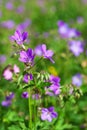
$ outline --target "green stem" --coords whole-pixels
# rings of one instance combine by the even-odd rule
[[[36,120],[37,116],[36,109],[36,100],[34,98],[34,121],[35,125],[34,123],[35,129],[36,130]]]
[[[29,96],[29,100],[28,98],[29,104],[29,126],[30,130],[32,130],[32,110],[31,97],[31,93],[30,88],[28,88]]]

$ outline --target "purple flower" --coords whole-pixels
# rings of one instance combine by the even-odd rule
[[[6,80],[12,80],[13,73],[10,67],[8,67],[4,70],[3,75]]]
[[[28,98],[29,96],[28,92],[23,92],[22,94],[22,98]]]
[[[1,24],[2,27],[9,29],[13,29],[15,25],[14,21],[10,20],[6,21],[3,21]]]
[[[6,56],[4,55],[0,55],[0,64],[3,64],[6,60]]]
[[[18,12],[16,13],[23,13],[24,11],[24,6],[19,6],[16,11]]]
[[[50,96],[53,96],[61,94],[60,93],[60,78],[56,76],[50,75],[49,80],[49,82],[52,84],[48,87],[45,87],[45,93]]]
[[[83,42],[79,41],[71,40],[73,41],[69,41],[69,48],[72,53],[76,56],[79,56],[81,52],[82,53],[84,51],[83,44]]]
[[[33,63],[35,55],[32,49],[30,48],[26,51],[22,51],[20,52],[20,56],[19,60],[22,62],[27,63],[29,63],[29,65],[33,65]]]
[[[54,84],[50,85],[49,87],[45,87],[45,94],[50,96],[54,96],[59,95],[61,91],[59,86],[58,86]]]
[[[55,63],[52,58],[53,54],[54,54],[52,50],[46,50],[46,45],[44,44],[40,45],[38,45],[35,49],[35,54],[40,55],[38,56],[42,56],[47,59],[48,59],[53,63]]]
[[[42,45],[37,45],[34,51],[35,51],[35,54],[39,56],[42,56]]]
[[[11,2],[7,2],[6,4],[6,8],[9,10],[12,10],[13,8],[13,4]]]
[[[60,93],[60,87],[58,85],[52,84],[49,88],[50,91],[53,92],[54,95],[59,95]]]
[[[44,58],[48,59],[53,63],[55,63],[52,58],[53,54],[54,54],[52,50],[46,50],[46,45],[44,44],[42,44],[42,54]]]
[[[80,32],[73,28],[69,28],[68,24],[67,24],[60,20],[59,22],[58,20],[58,28],[59,26],[58,31],[61,37],[66,38],[71,38],[78,37],[82,34]]]
[[[72,84],[78,87],[80,87],[82,84],[82,78],[81,74],[77,73],[79,74],[74,75],[72,78]]]
[[[68,38],[73,38],[78,37],[82,34],[80,32],[73,28],[71,28],[70,30],[69,28],[68,34]]]
[[[28,73],[24,75],[23,81],[26,83],[27,83],[31,80],[33,80],[33,78],[32,74],[28,74]]]
[[[15,96],[13,92],[10,93],[10,94],[6,96],[6,100],[12,100],[14,97]]]
[[[58,28],[59,26],[58,31],[61,36],[61,37],[65,38],[69,37],[68,36],[69,29],[68,24],[67,24],[60,20],[59,22],[58,20]]]
[[[26,32],[21,33],[21,31],[20,30],[16,30],[13,36],[10,37],[10,40],[15,41],[18,45],[19,43],[19,45],[24,43],[28,36],[28,33]]]
[[[28,27],[31,23],[31,20],[27,19],[25,21],[17,26],[17,30],[19,30],[23,31],[28,28]]]
[[[14,73],[16,74],[20,72],[20,71],[19,67],[15,64],[13,68]]]
[[[5,107],[6,107],[10,106],[12,102],[10,101],[12,100],[5,100],[1,102],[1,105]]]
[[[54,107],[51,107],[47,108],[42,108],[41,113],[41,118],[42,120],[46,120],[50,122],[51,122],[53,118],[57,118],[58,115],[57,112],[54,111]]]
[[[56,84],[56,85],[60,86],[60,82],[59,84],[60,81],[60,78],[56,76],[52,75],[50,75],[49,80],[52,84]]]
[[[12,100],[14,97],[15,96],[13,92],[10,93],[10,94],[6,96],[4,101],[1,102],[1,104],[2,106],[7,107],[11,105],[12,104]]]

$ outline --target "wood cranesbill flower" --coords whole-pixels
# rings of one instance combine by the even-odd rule
[[[4,69],[3,73],[3,77],[7,80],[12,80],[13,74],[18,74],[20,71],[19,67],[15,64],[13,67],[10,65],[9,65]]]
[[[31,23],[31,20],[30,19],[26,19],[23,23],[21,23],[17,26],[17,30],[19,30],[23,31],[28,28]]]
[[[15,74],[19,73],[20,71],[19,67],[15,64],[13,67],[13,70]]]
[[[49,87],[49,92],[50,90],[53,94],[54,95],[59,95],[60,93],[60,86],[53,84]]]
[[[27,83],[31,80],[33,80],[33,78],[32,74],[28,74],[28,73],[24,75],[23,81],[26,83]]]
[[[12,91],[10,94],[6,96],[6,100],[12,100],[15,96],[15,95]]]
[[[35,55],[32,49],[30,48],[26,51],[21,51],[20,54],[19,60],[22,62],[26,63],[32,66],[33,64],[34,59]]]
[[[23,32],[23,34],[20,30],[16,30],[14,34],[14,36],[13,34],[10,38],[11,41],[15,41],[16,43],[20,45],[21,44],[23,44],[26,40],[28,36],[28,33],[27,32]]]
[[[29,97],[29,93],[27,92],[23,92],[21,96],[23,97],[21,98],[28,98]]]
[[[14,21],[10,20],[6,20],[8,21],[3,21],[1,24],[1,25],[3,28],[12,29],[16,26],[15,25]]]
[[[13,92],[12,92],[4,98],[6,99],[2,101],[1,104],[1,105],[5,107],[9,107],[12,103],[12,100],[14,97],[15,96]]]
[[[61,91],[60,88],[60,78],[56,76],[50,75],[49,80],[48,81],[52,84],[50,86],[46,87],[45,88],[45,94],[50,96],[54,96],[59,95]]]
[[[81,34],[79,31],[74,28],[70,28],[67,23],[64,22],[60,20],[59,22],[58,20],[58,31],[61,37],[64,38],[72,38],[79,37]]]
[[[42,54],[44,58],[48,59],[53,63],[55,63],[53,59],[52,58],[53,54],[54,54],[52,50],[46,50],[46,45],[44,44],[42,44]]]
[[[43,57],[46,59],[48,59],[53,63],[55,63],[53,59],[52,58],[53,54],[54,54],[52,50],[48,50],[46,49],[46,45],[44,44],[40,45],[38,45],[35,49],[35,54]]]
[[[1,105],[5,107],[7,107],[11,105],[12,104],[11,100],[5,100],[1,102]]]
[[[60,78],[56,76],[52,75],[50,75],[49,80],[52,84],[56,84],[56,85],[60,86]]]
[[[3,73],[3,77],[7,80],[12,80],[13,72],[12,66],[10,65],[9,65],[4,69]]]
[[[78,56],[84,51],[83,42],[82,41],[78,41],[73,40],[69,41],[69,48],[72,53],[76,56]]]
[[[53,107],[46,108],[42,108],[41,113],[41,120],[46,120],[50,122],[51,122],[53,118],[57,118],[58,115],[57,112],[54,111],[54,107],[52,106]]]
[[[8,10],[12,10],[13,8],[13,3],[12,2],[8,2],[6,3],[6,7]]]
[[[78,87],[80,87],[82,84],[82,75],[78,73],[79,74],[74,75],[72,78],[72,84]]]

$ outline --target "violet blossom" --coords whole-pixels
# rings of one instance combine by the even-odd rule
[[[14,34],[14,36],[13,34],[10,38],[11,41],[15,41],[16,43],[20,45],[21,44],[23,44],[26,40],[28,36],[28,33],[27,32],[23,32],[23,34],[20,30],[16,30]]]
[[[1,24],[2,27],[9,29],[13,29],[15,25],[14,21],[10,20],[6,21],[3,21]]]
[[[6,96],[6,100],[12,100],[15,96],[13,92],[10,92],[9,95]]]
[[[6,60],[6,56],[4,55],[0,55],[0,64],[3,64]]]
[[[28,28],[31,23],[31,20],[30,19],[26,19],[25,21],[17,26],[17,30],[19,30],[23,31]]]
[[[68,24],[67,24],[60,20],[59,22],[58,20],[58,28],[59,26],[58,31],[61,36],[61,37],[65,38],[69,37],[68,36],[69,29]]]
[[[22,6],[19,6],[16,10],[18,14],[19,12],[19,14],[24,12],[24,6],[20,5]]]
[[[26,51],[22,51],[20,52],[20,56],[19,60],[22,62],[27,63],[32,66],[33,64],[34,59],[35,55],[33,50],[30,48]]]
[[[79,31],[73,28],[69,28],[68,24],[60,20],[59,22],[58,20],[58,28],[59,26],[58,31],[61,37],[66,38],[72,38],[79,37],[81,34]]]
[[[48,59],[53,63],[55,63],[53,59],[52,58],[53,54],[54,54],[52,50],[48,50],[46,49],[46,45],[44,44],[40,45],[38,45],[35,49],[35,53],[40,56],[42,56],[46,59]]]
[[[28,98],[29,97],[29,93],[27,92],[23,92],[21,96],[23,97],[21,98]]]
[[[6,7],[8,10],[12,10],[13,8],[13,3],[12,2],[8,2],[6,3]]]
[[[48,96],[52,96],[59,95],[61,91],[60,90],[60,78],[56,76],[50,75],[49,80],[48,81],[52,84],[50,86],[46,87],[45,88],[45,94],[50,95]]]
[[[53,92],[54,95],[59,95],[60,93],[60,87],[57,85],[53,84],[49,87],[49,91]]]
[[[11,105],[12,104],[12,100],[14,97],[15,96],[13,92],[12,92],[4,98],[6,99],[2,101],[1,104],[2,106],[7,107]]]
[[[74,75],[72,78],[72,84],[78,87],[80,87],[82,84],[82,75],[78,73],[79,74]]]
[[[11,105],[12,104],[11,100],[5,100],[1,102],[1,105],[5,107],[7,107]]]
[[[50,75],[49,80],[52,84],[56,84],[56,85],[60,86],[60,78],[56,76],[52,75]]]
[[[73,41],[69,41],[69,48],[72,53],[76,56],[79,56],[84,50],[83,46],[83,42],[82,41],[78,41],[72,40]]]
[[[11,68],[9,67],[8,67],[4,70],[3,75],[3,77],[7,80],[12,80],[13,72]]]
[[[35,50],[34,50],[36,55],[41,56],[42,56],[42,44],[41,46],[40,44],[36,46]]]
[[[48,108],[42,108],[41,113],[41,120],[46,120],[50,122],[51,122],[53,118],[57,118],[58,115],[57,112],[54,111],[54,107],[50,107]]]
[[[23,81],[26,83],[27,83],[31,80],[33,80],[33,78],[32,74],[28,74],[28,73],[24,75]]]
[[[19,67],[15,64],[13,68],[14,73],[16,74],[20,72],[20,71]]]
[[[13,67],[10,65],[9,65],[4,69],[3,73],[3,77],[7,80],[12,80],[13,74],[14,72],[16,74],[20,72],[20,71],[19,67],[15,64]]]

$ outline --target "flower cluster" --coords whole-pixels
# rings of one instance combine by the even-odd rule
[[[78,37],[82,34],[80,32],[73,28],[69,28],[68,24],[60,20],[59,22],[58,20],[58,28],[59,26],[58,31],[61,37],[66,38],[73,38]]]
[[[58,31],[61,37],[63,38],[67,38],[68,40],[68,47],[71,52],[77,57],[78,56],[82,53],[83,53],[84,49],[84,45],[82,41],[78,40],[70,40],[70,39],[79,37],[80,35],[81,37],[81,33],[77,30],[73,28],[69,28],[68,24],[60,20],[59,22],[58,20]]]
[[[12,100],[14,97],[15,96],[13,92],[10,93],[10,94],[6,96],[4,101],[2,101],[1,105],[7,107],[11,105],[12,104]]]
[[[15,64],[13,67],[10,65],[9,65],[4,69],[3,73],[3,77],[7,80],[12,80],[13,74],[13,73],[16,74],[20,72],[20,71],[19,67]]]
[[[52,84],[48,87],[45,87],[46,94],[50,96],[52,96],[60,94],[60,78],[56,76],[50,75],[49,80],[49,82]]]

